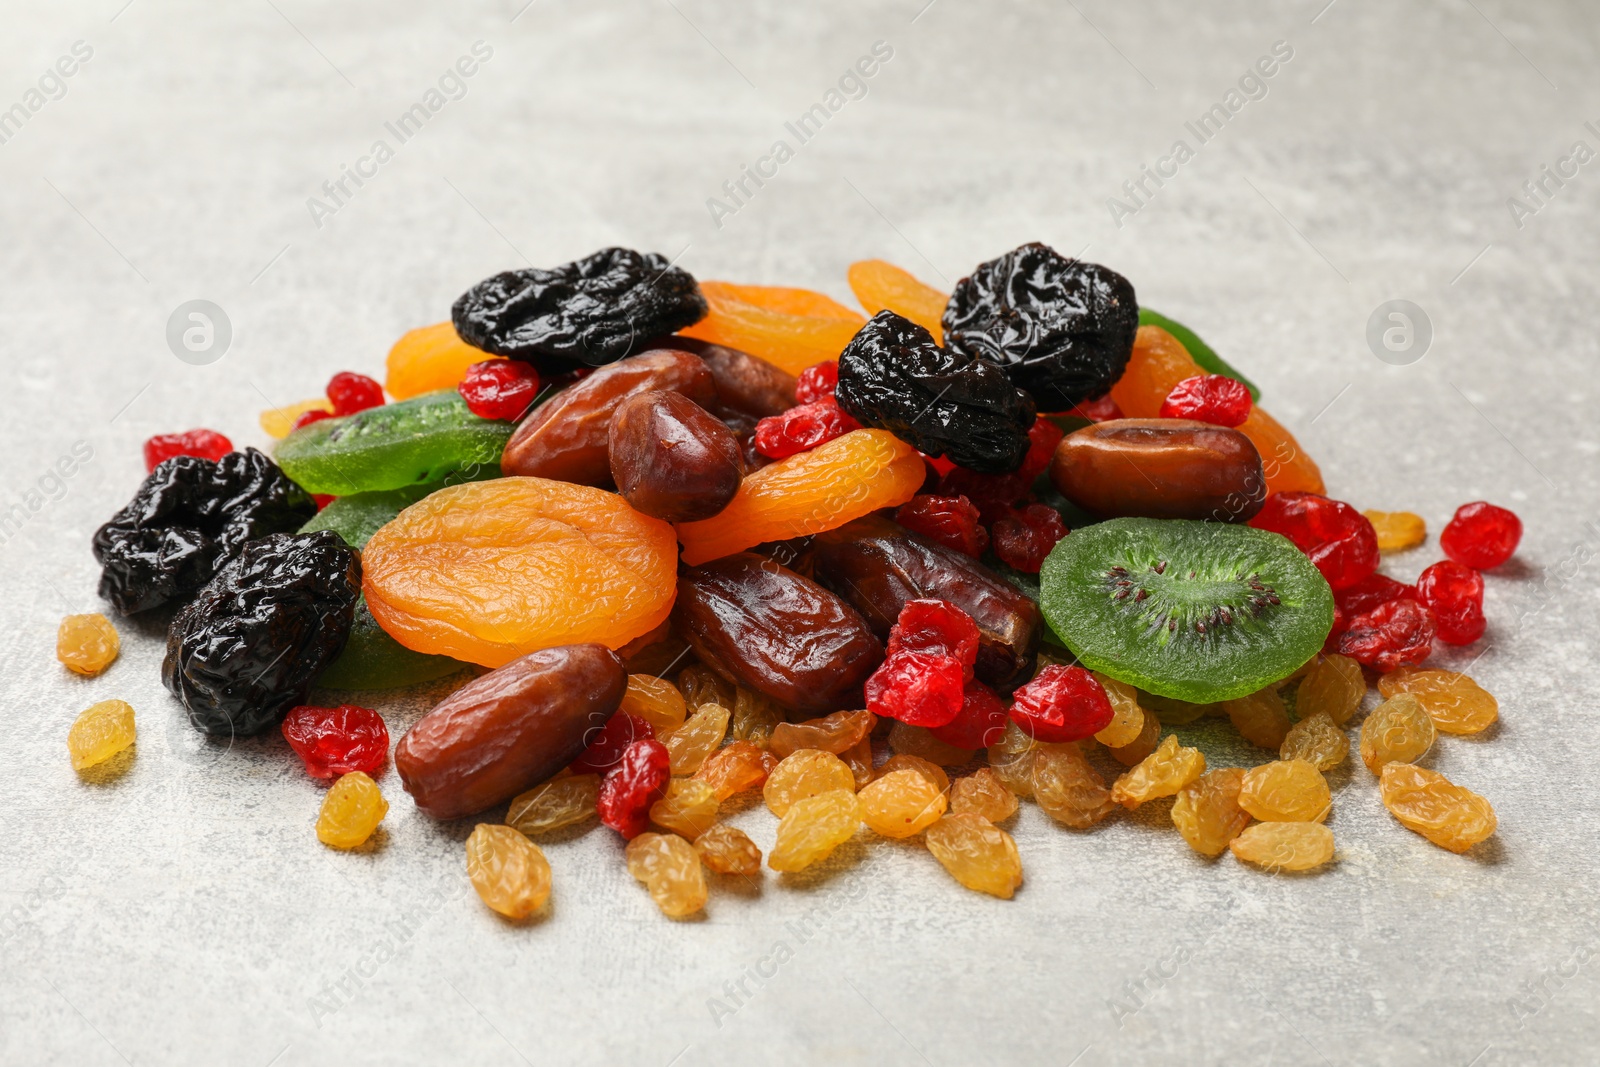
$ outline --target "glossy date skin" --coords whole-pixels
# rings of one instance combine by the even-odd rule
[[[621,658],[601,644],[580,644],[547,649],[525,655],[472,681],[447,697],[410,729],[395,748],[394,762],[403,784],[421,810],[438,819],[458,818],[485,810],[551,778],[576,758],[615,712],[626,689],[626,674]]]
[[[702,661],[732,681],[763,694],[793,712],[815,716],[851,704],[860,707],[862,684],[883,659],[883,646],[859,614],[830,591],[763,556],[748,552],[735,554],[681,572],[673,624]]]
[[[609,430],[609,459],[611,473],[620,493],[637,511],[668,522],[686,522],[707,519],[721,511],[737,492],[745,470],[741,447],[729,428],[689,398],[678,393],[657,390],[633,395],[617,408]]]
[[[1237,430],[1190,420],[1127,418],[1082,427],[1062,439],[1053,456],[1049,472],[1052,483],[1066,498],[1093,514],[1103,517],[1142,517],[1244,522],[1257,514],[1266,498],[1266,482],[1261,457],[1249,439]]]
[[[716,394],[712,374],[700,357],[681,350],[657,349],[602,367],[538,407],[517,428],[502,454],[501,466],[505,475],[534,476],[594,486],[608,486],[611,478],[608,449],[609,427],[617,408],[631,396],[656,389],[677,392],[702,405],[713,401]]]
[[[700,356],[713,376],[717,396],[712,411],[732,424],[729,413],[737,413],[753,421],[782,413],[796,404],[797,378],[765,360],[739,350],[688,337],[672,336],[652,342],[655,346],[685,350]]]
[[[864,617],[875,633],[886,637],[904,605],[910,600],[928,598],[947,600],[971,616],[979,629],[980,641],[975,676],[1005,694],[1032,676],[1042,625],[1038,606],[1009,582],[970,557],[933,542],[879,516],[868,516],[816,537],[811,554],[815,579],[845,598]]]

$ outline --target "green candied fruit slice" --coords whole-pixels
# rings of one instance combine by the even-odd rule
[[[515,427],[509,422],[482,419],[469,411],[463,398],[454,390],[444,390],[368,409],[346,417],[325,419],[291,432],[278,446],[274,457],[287,476],[311,493],[342,497],[356,494],[400,489],[438,481],[455,472],[476,472],[489,467],[491,475],[498,475],[500,456]]]
[[[1253,402],[1260,402],[1260,389],[1219,355],[1192,330],[1185,325],[1148,308],[1141,307],[1139,311],[1139,326],[1154,325],[1162,328],[1179,340],[1194,361],[1209,373],[1225,375],[1244,384],[1250,392]]]

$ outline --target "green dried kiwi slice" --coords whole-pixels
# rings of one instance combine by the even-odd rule
[[[1283,536],[1245,526],[1200,521],[1118,518],[1076,530],[1060,541],[1044,562],[1040,577],[1041,607],[1048,624],[1084,666],[1157,695],[1197,705],[1243,697],[1293,673],[1321,649],[1333,624],[1334,603],[1330,587],[1304,554]]]

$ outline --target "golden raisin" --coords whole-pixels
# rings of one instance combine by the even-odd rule
[[[1017,796],[1033,796],[1032,775],[1037,742],[1008,719],[1002,739],[987,748],[987,757],[990,768],[1001,782]]]
[[[763,797],[768,808],[781,819],[797,801],[831,791],[840,789],[854,793],[856,779],[848,766],[834,754],[813,750],[800,750],[780,761],[771,771],[763,788]]]
[[[1465,788],[1453,784],[1444,775],[1403,763],[1390,763],[1383,768],[1380,783],[1380,796],[1386,808],[1405,826],[1439,846],[1459,854],[1493,834],[1497,826],[1496,814],[1487,799]]]
[[[1245,773],[1238,798],[1239,806],[1257,820],[1265,822],[1324,821],[1331,805],[1331,795],[1323,775],[1313,764],[1301,759],[1290,759],[1271,762],[1251,769]]]
[[[692,663],[679,672],[677,686],[690,711],[696,710],[705,703],[714,703],[731,708],[735,708],[735,686],[713,670],[701,663]]]
[[[1239,806],[1239,796],[1245,773],[1241,768],[1221,768],[1207,772],[1179,790],[1171,811],[1173,823],[1193,850],[1208,857],[1219,856],[1250,823],[1250,816]]]
[[[1164,726],[1178,726],[1190,724],[1212,712],[1218,706],[1211,704],[1197,704],[1151,694],[1142,694],[1143,700],[1147,707]]]
[[[671,758],[671,774],[686,775],[698,771],[707,758],[719,748],[727,733],[730,713],[727,708],[712,703],[701,706],[682,726],[659,738],[668,750]]]
[[[679,778],[672,780],[665,795],[650,806],[649,817],[654,824],[693,840],[712,826],[716,821],[719,803],[715,788],[709,782],[688,778]]]
[[[1379,678],[1379,693],[1387,698],[1403,691],[1415,696],[1439,730],[1450,734],[1465,735],[1479,733],[1491,726],[1498,719],[1498,704],[1495,698],[1465,674],[1443,670],[1402,668]]]
[[[514,798],[510,803],[506,818],[507,825],[530,837],[579,823],[595,815],[600,779],[597,774],[573,774],[546,782]]]
[[[1112,786],[1111,799],[1131,810],[1148,800],[1176,794],[1181,788],[1197,779],[1205,771],[1205,757],[1197,749],[1180,746],[1175,736],[1168,736],[1152,754],[1119,777]]]
[[[873,780],[875,773],[872,748],[870,738],[863,738],[860,742],[838,755],[849,766],[855,778],[858,791]]]
[[[732,710],[731,731],[733,737],[738,740],[747,740],[763,748],[768,747],[772,733],[778,724],[784,721],[784,714],[769,698],[740,686],[736,691]]]
[[[1248,827],[1229,843],[1229,848],[1236,858],[1272,871],[1300,871],[1313,869],[1331,860],[1334,853],[1334,836],[1324,824],[1312,822],[1259,822]]]
[[[1359,739],[1359,749],[1362,760],[1373,774],[1380,774],[1385,765],[1392,762],[1413,763],[1427,753],[1436,739],[1436,730],[1433,722],[1414,695],[1402,692],[1380,703],[1362,724]]]
[[[549,898],[552,880],[550,866],[541,849],[516,829],[506,825],[477,824],[466,842],[467,869],[470,881],[485,904],[505,917],[515,920],[524,919],[540,909]]]
[[[1155,751],[1161,740],[1161,722],[1155,714],[1143,708],[1143,724],[1139,735],[1132,743],[1107,750],[1122,765],[1130,767],[1136,765]]]
[[[749,741],[733,741],[709,756],[695,773],[694,778],[709,783],[713,788],[719,801],[763,784],[772,768],[776,766],[777,759]]]
[[[854,792],[852,788],[831,790],[796,800],[780,820],[773,849],[768,858],[768,867],[781,872],[799,871],[825,858],[854,835],[861,822],[861,804]]]
[[[657,737],[668,734],[682,726],[690,709],[686,705],[685,696],[670,682],[650,675],[630,674],[627,681],[627,687],[619,710],[636,716],[648,722]],[[695,704],[695,711],[701,705]]]
[[[706,903],[708,892],[700,855],[689,842],[674,834],[658,834],[646,832],[632,839],[626,847],[625,858],[630,873],[645,886],[662,913],[673,918],[685,917],[701,910]]]
[[[1426,537],[1426,525],[1421,516],[1408,512],[1386,512],[1374,510],[1363,510],[1362,515],[1372,523],[1380,551],[1397,551],[1411,548],[1423,543]]]
[[[81,675],[94,676],[105,670],[117,657],[120,646],[119,633],[105,616],[96,613],[65,616],[58,627],[57,656],[59,661],[70,670]]]
[[[386,814],[388,806],[375,782],[363,772],[355,771],[343,775],[332,785],[323,799],[316,825],[317,838],[326,845],[343,850],[358,848],[368,840]]]
[[[946,815],[927,829],[925,839],[928,849],[946,870],[964,887],[1009,900],[1023,879],[1020,858],[1013,837],[976,813]]]
[[[263,431],[275,439],[282,439],[292,431],[294,424],[302,414],[312,410],[332,412],[333,404],[325,397],[319,397],[278,408],[272,408],[262,411],[258,417],[258,422]]]
[[[972,759],[973,751],[951,745],[939,739],[927,728],[914,726],[896,721],[891,729],[888,740],[890,748],[897,754],[913,755],[945,767],[963,765]]]
[[[797,723],[783,722],[776,725],[769,741],[770,750],[780,759],[804,747],[841,754],[867,738],[876,724],[878,718],[867,710],[835,712],[826,716]]]
[[[871,829],[884,836],[898,839],[914,836],[944,814],[947,804],[944,794],[922,775],[912,770],[899,770],[880,777],[865,787],[859,795],[862,819]]]
[[[1296,712],[1303,719],[1319,713],[1325,713],[1340,727],[1345,726],[1359,708],[1366,691],[1366,684],[1360,664],[1351,658],[1332,653],[1317,660],[1303,678],[1297,691]]]
[[[1102,777],[1089,764],[1075,743],[1039,744],[1033,749],[1031,793],[1042,809],[1054,820],[1075,829],[1085,829],[1102,820],[1116,808]]]
[[[996,825],[1015,815],[1018,808],[1018,799],[991,768],[981,767],[970,775],[957,779],[950,786],[950,809],[954,814],[969,813],[980,815]]]
[[[1223,702],[1230,720],[1241,736],[1256,746],[1276,751],[1281,747],[1291,725],[1283,698],[1274,688],[1268,687],[1247,696]]]
[[[1093,677],[1102,684],[1113,710],[1113,719],[1107,726],[1093,736],[1109,749],[1133,744],[1139,737],[1144,728],[1145,711],[1139,704],[1137,690],[1131,686],[1096,672]]]
[[[879,777],[903,770],[912,770],[922,775],[937,789],[943,793],[949,786],[949,778],[947,772],[940,766],[922,757],[908,754],[898,754],[890,757],[877,772]]]
[[[133,744],[136,739],[135,713],[132,707],[124,701],[112,699],[99,702],[89,707],[78,716],[69,731],[68,742],[69,753],[74,770],[83,770],[108,760]]]
[[[1312,763],[1321,771],[1328,771],[1342,764],[1348,755],[1349,742],[1343,730],[1338,727],[1327,713],[1320,711],[1308,718],[1303,718],[1290,729],[1280,749],[1280,758],[1285,760],[1298,759]]]
[[[716,824],[695,839],[694,847],[706,867],[717,873],[751,876],[759,874],[762,855],[760,850],[743,831],[726,824]]]

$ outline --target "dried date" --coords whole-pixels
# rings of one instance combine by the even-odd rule
[[[619,492],[636,510],[667,522],[687,522],[709,518],[722,510],[737,492],[745,470],[740,445],[730,430],[695,402],[678,393],[657,390],[634,395],[618,406],[609,429],[609,465]]]

